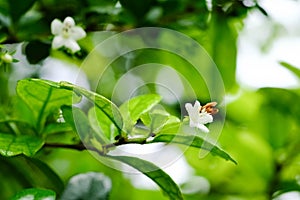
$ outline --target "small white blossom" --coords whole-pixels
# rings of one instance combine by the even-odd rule
[[[65,47],[69,49],[74,53],[80,50],[80,47],[76,41],[81,39],[85,37],[86,36],[86,32],[80,27],[79,26],[75,26],[75,22],[73,18],[71,17],[66,17],[62,23],[59,19],[54,19],[51,24],[51,31],[54,36],[55,34],[55,36],[52,42],[52,47],[53,49],[57,49],[64,46]]]
[[[196,100],[194,106],[191,105],[193,104],[187,103],[186,102],[185,107],[188,113],[189,117],[190,123],[189,122],[190,127],[195,127],[207,133],[209,132],[209,129],[203,124],[205,124],[213,122],[213,118],[211,114],[206,112],[206,109],[201,109],[201,107],[200,102]]]
[[[12,63],[13,61],[13,57],[8,53],[3,53],[5,54],[1,55],[1,60],[6,63]]]

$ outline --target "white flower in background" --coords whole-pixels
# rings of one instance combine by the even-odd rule
[[[79,26],[75,26],[75,22],[73,18],[71,17],[66,17],[62,23],[59,19],[54,19],[51,24],[51,31],[54,36],[55,34],[55,36],[52,42],[52,47],[53,49],[57,49],[64,46],[65,47],[69,49],[74,53],[80,50],[80,47],[76,41],[81,39],[85,37],[86,36],[86,32],[80,27]]]
[[[3,61],[5,63],[12,63],[13,62],[13,58],[12,55],[9,54],[9,53],[5,53],[1,55],[1,61]]]
[[[193,104],[187,103],[186,102],[185,107],[188,113],[189,117],[190,123],[189,122],[190,127],[195,127],[199,129],[204,132],[208,133],[209,131],[209,130],[204,124],[210,123],[213,122],[213,118],[211,114],[212,113],[208,113],[205,106],[201,107],[200,102],[196,100],[194,106],[191,105]]]

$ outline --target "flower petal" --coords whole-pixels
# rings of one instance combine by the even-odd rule
[[[57,49],[63,46],[64,46],[65,42],[65,38],[61,37],[63,36],[57,35],[59,36],[55,36],[52,42],[52,47],[53,49]]]
[[[63,25],[61,21],[57,19],[54,19],[51,24],[51,33],[54,35],[59,35],[62,31]]]
[[[193,107],[190,103],[185,104],[185,107],[188,113],[190,120],[191,121],[193,121],[195,123],[200,123],[199,111],[201,107],[200,103],[197,100],[194,105]]]
[[[201,124],[197,124],[197,128],[206,133],[210,132],[209,131],[209,130],[205,125]]]
[[[198,111],[196,112],[200,112],[201,106],[200,102],[196,100],[194,104],[194,109]]]
[[[199,116],[199,123],[204,124],[210,123],[213,122],[213,119],[212,115],[211,115],[207,113],[200,113]]]
[[[74,53],[80,50],[80,47],[76,41],[71,39],[67,39],[64,44],[64,46],[68,48]]]
[[[73,18],[68,16],[68,17],[65,18],[63,22],[64,26],[72,27],[75,26],[75,22]]]
[[[86,32],[80,27],[79,26],[75,26],[74,28],[73,26],[70,32],[70,37],[75,40],[79,40],[85,37],[86,36]]]

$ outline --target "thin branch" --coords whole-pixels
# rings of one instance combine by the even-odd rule
[[[128,144],[145,144],[147,138],[129,138],[131,139],[125,138],[120,138],[119,140],[113,143],[103,145],[101,150],[91,146],[86,146],[82,143],[75,144],[71,144],[53,143],[45,143],[43,147],[48,148],[61,148],[72,149],[81,151],[86,150],[90,150],[96,152],[101,155],[104,155],[108,153],[109,149],[113,148],[117,146]]]
[[[45,143],[43,147],[50,148],[64,148],[77,150],[82,151],[82,150],[86,150],[86,148],[82,143],[76,144],[70,144],[54,143]]]

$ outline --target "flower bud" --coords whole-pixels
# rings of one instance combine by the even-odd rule
[[[13,59],[13,57],[8,53],[4,53],[6,54],[1,55],[1,60],[2,60],[6,63],[12,63]]]

